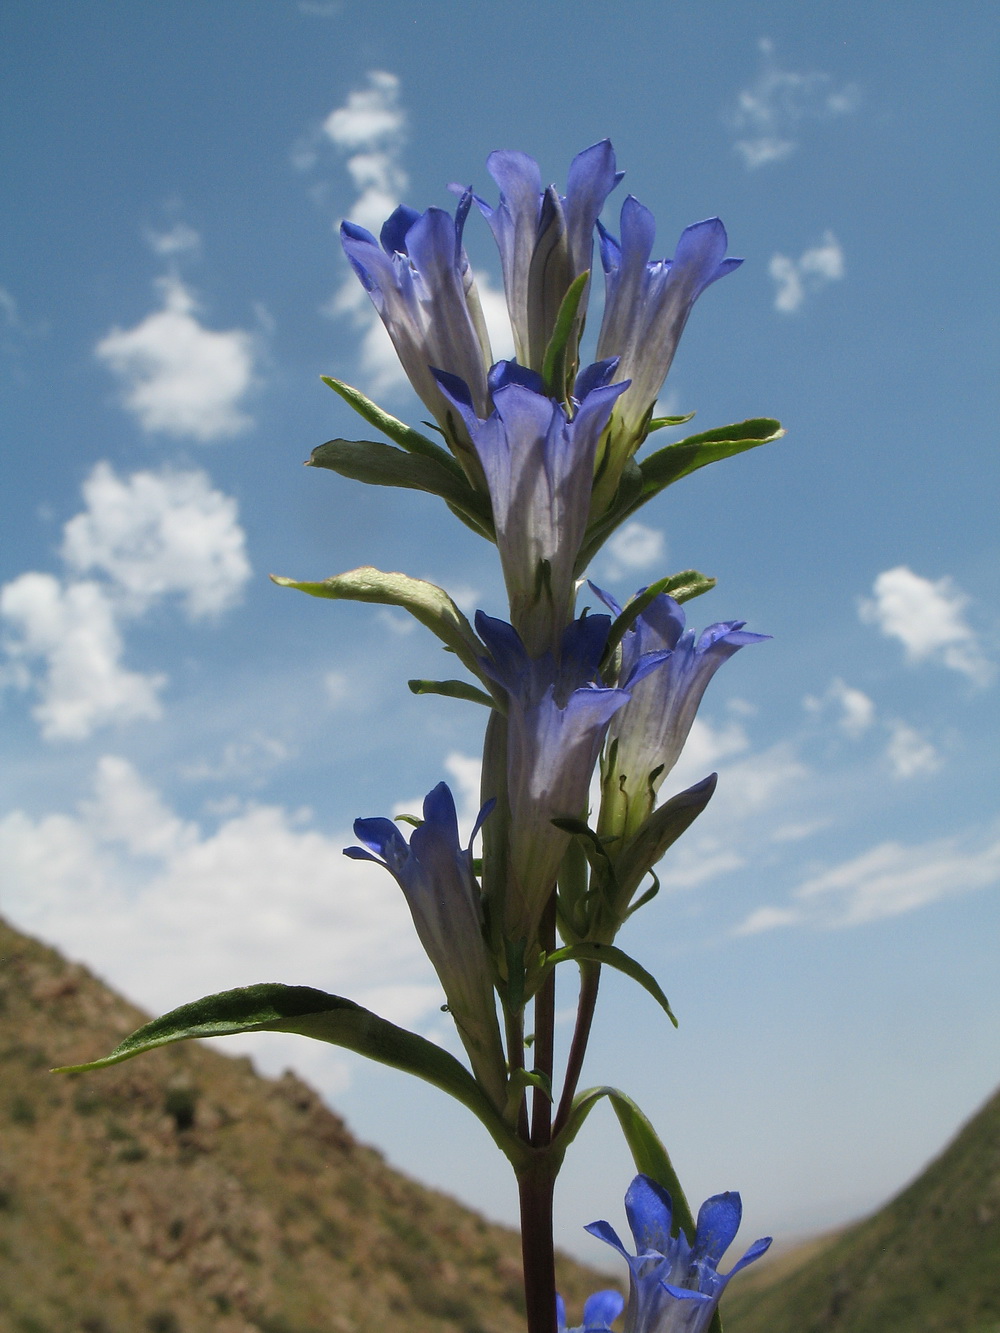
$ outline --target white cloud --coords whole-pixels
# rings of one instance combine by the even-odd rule
[[[68,566],[76,573],[99,571],[109,577],[132,611],[141,611],[163,596],[178,594],[191,618],[219,613],[237,602],[251,574],[244,532],[239,523],[236,500],[212,488],[208,477],[201,471],[151,473],[145,470],[120,479],[107,462],[98,463],[82,487],[87,508],[65,524],[62,554]]]
[[[890,738],[887,747],[886,754],[895,776],[902,779],[932,774],[940,768],[941,760],[934,746],[916,730],[899,720],[889,723]]]
[[[42,662],[37,686],[40,702],[31,710],[46,740],[79,740],[88,737],[96,727],[109,723],[158,718],[162,714],[158,694],[167,678],[128,671],[121,664],[123,645],[116,618],[116,608],[106,589],[91,580],[63,585],[50,574],[29,571],[0,589],[0,613],[20,634],[5,645],[8,655],[19,665]],[[27,686],[32,676],[26,669],[18,683]]]
[[[803,122],[809,120],[825,121],[853,112],[860,102],[858,90],[849,84],[837,89],[829,75],[821,72],[800,73],[780,69],[774,57],[774,44],[767,38],[757,44],[762,56],[762,69],[754,83],[739,93],[736,107],[726,118],[731,129],[738,135],[733,146],[749,170],[787,159],[795,151]]]
[[[805,880],[792,894],[793,904],[783,907],[769,905],[754,910],[734,933],[740,935],[758,933],[768,929],[800,923],[829,928],[856,926],[896,916],[955,895],[991,887],[1000,883],[1000,841],[951,837],[910,846],[891,841],[879,844],[862,854]]]
[[[279,739],[255,732],[245,740],[228,742],[224,747],[221,756],[214,762],[202,759],[181,769],[181,776],[190,781],[229,781],[243,779],[259,780],[263,773],[286,762],[291,754],[288,746]]]
[[[993,666],[985,658],[976,635],[962,614],[970,600],[949,577],[934,581],[918,576],[906,566],[898,566],[878,574],[873,586],[874,600],[862,600],[858,611],[863,622],[877,625],[884,635],[898,639],[903,644],[908,660],[915,663],[934,660],[966,676],[975,684],[986,685],[993,676]]]
[[[281,807],[252,807],[225,819],[211,832],[179,817],[124,759],[106,756],[98,766],[93,797],[74,814],[51,814],[35,820],[19,810],[0,818],[0,868],[4,912],[18,924],[84,959],[141,1003],[158,1011],[215,990],[267,979],[310,984],[374,1005],[393,1021],[411,1023],[434,1013],[441,1000],[440,989],[417,943],[403,896],[389,874],[370,864],[350,861],[341,854],[351,835],[322,832]]]
[[[140,472],[121,480],[106,462],[98,463],[82,488],[87,508],[65,524],[62,553],[71,577],[62,580],[48,573],[28,572],[0,589],[0,615],[15,632],[4,645],[11,667],[7,681],[25,690],[35,683],[40,701],[32,711],[47,740],[83,740],[100,726],[161,717],[159,696],[167,677],[128,671],[123,665],[122,621],[141,614],[166,596],[178,596],[191,618],[218,613],[235,603],[251,573],[235,500],[213,489],[204,472]],[[78,577],[85,574],[101,574],[103,582]]]
[[[605,550],[609,559],[607,576],[612,579],[618,579],[626,575],[661,564],[666,558],[664,536],[662,532],[637,521],[632,521],[623,525],[607,542]]]
[[[514,345],[513,334],[504,291],[502,287],[494,287],[491,275],[484,270],[475,270],[474,275],[478,294],[491,346],[493,361],[512,359],[514,355]]]
[[[822,712],[828,704],[839,709],[838,725],[851,739],[858,739],[875,723],[876,709],[873,700],[859,689],[849,686],[841,678],[835,678],[824,696],[820,697],[808,696],[803,701],[805,709],[814,713]]]
[[[179,255],[196,253],[201,247],[201,237],[197,231],[185,223],[179,222],[166,231],[160,231],[150,228],[145,231],[145,238],[152,251],[160,257],[173,258]]]
[[[796,312],[807,298],[832,282],[842,279],[844,274],[844,258],[842,249],[832,231],[827,230],[819,244],[804,251],[797,260],[779,253],[773,255],[769,264],[769,274],[777,285],[774,309],[787,314]]]
[[[122,404],[137,417],[142,429],[206,442],[239,434],[253,423],[239,405],[253,383],[254,355],[251,336],[242,330],[217,331],[206,328],[196,317],[197,306],[192,293],[174,276],[157,282],[163,293],[163,307],[129,330],[115,328],[96,345],[95,353],[122,382]]]

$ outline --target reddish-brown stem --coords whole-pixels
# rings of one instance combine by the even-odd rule
[[[585,961],[580,963],[580,987],[575,1028],[566,1068],[565,1079],[558,1109],[552,1129],[553,1135],[558,1135],[569,1117],[579,1081],[594,1016],[601,970],[599,963]]]

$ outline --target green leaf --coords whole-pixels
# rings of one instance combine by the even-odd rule
[[[368,565],[318,582],[303,582],[271,574],[271,580],[279,586],[295,588],[312,596],[337,600],[348,600],[398,606],[406,610],[441,639],[478,678],[481,674],[479,659],[484,650],[467,619],[445,591],[432,583],[397,572],[383,572]]]
[[[334,439],[314,448],[307,465],[331,470],[343,476],[369,484],[421,490],[441,497],[454,509],[464,510],[484,533],[492,533],[492,518],[488,502],[470,486],[459,466],[446,455],[448,466],[436,460],[409,453],[389,445],[367,440],[353,441]]]
[[[686,423],[694,418],[696,412],[692,412],[687,414],[674,416],[666,416],[658,418],[651,418],[647,428],[647,435],[659,430],[665,428],[671,428]]]
[[[717,583],[716,579],[706,576],[695,570],[686,570],[676,574],[665,577],[648,586],[643,592],[631,600],[612,624],[603,661],[608,662],[626,633],[650,603],[659,595],[666,594],[678,602],[684,602],[711,590]]]
[[[567,946],[547,955],[546,965],[554,965],[566,961],[590,961],[609,966],[623,973],[641,985],[656,1001],[667,1015],[675,1028],[679,1025],[666,996],[654,977],[635,960],[614,945],[584,942]]]
[[[664,447],[637,464],[632,459],[623,471],[618,489],[606,512],[591,520],[576,563],[576,572],[581,574],[610,535],[635,512],[669,485],[708,464],[749,450],[782,437],[785,433],[775,419],[761,418],[711,430]]]
[[[494,709],[498,705],[489,694],[466,682],[459,680],[438,681],[418,679],[412,679],[407,682],[410,691],[416,695],[439,695],[479,703]]]
[[[453,465],[455,461],[447,451],[422,434],[386,412],[355,388],[330,376],[321,376],[321,380],[373,426],[410,453],[419,454],[436,461],[446,467]]]
[[[349,1000],[309,987],[265,983],[212,995],[176,1009],[134,1031],[106,1057],[83,1064],[63,1067],[54,1072],[76,1073],[105,1068],[155,1048],[178,1041],[256,1031],[293,1032],[354,1051],[369,1058],[424,1079],[461,1102],[480,1119],[498,1145],[512,1161],[520,1161],[527,1151],[505,1124],[477,1081],[456,1058],[432,1042],[389,1022]]]
[[[547,394],[563,399],[567,391],[568,363],[570,359],[567,355],[580,303],[590,276],[589,270],[578,275],[568,288],[562,300],[554,328],[544,355],[542,375]]]
[[[675,795],[655,809],[623,847],[619,856],[615,858],[615,867],[623,898],[617,905],[621,916],[625,915],[632,895],[644,877],[658,862],[667,850],[687,829],[707,806],[716,788],[717,775],[713,775]]]
[[[777,439],[785,434],[778,421],[771,418],[754,419],[702,433],[662,448],[638,463],[644,482],[644,490],[654,494],[681,478],[713,462],[736,455]]]

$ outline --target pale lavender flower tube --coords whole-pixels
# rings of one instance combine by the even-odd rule
[[[463,421],[484,472],[492,503],[496,537],[511,610],[511,619],[531,655],[557,651],[564,629],[571,619],[575,594],[574,567],[586,530],[597,445],[616,402],[628,385],[610,382],[617,365],[612,361],[589,366],[576,378],[571,419],[562,403],[543,394],[540,377],[513,362],[498,362],[490,376],[494,410],[484,421],[479,417],[469,388],[455,377],[438,372],[440,388]]]
[[[353,859],[374,861],[388,869],[402,889],[422,945],[440,979],[451,1012],[476,1075],[498,1106],[502,1106],[505,1093],[505,1066],[492,985],[492,970],[484,937],[481,895],[472,870],[472,850],[460,847],[456,808],[450,788],[443,781],[430,792],[423,803],[424,822],[412,833],[408,844],[394,821],[384,818],[356,819],[353,832],[365,846],[345,848],[345,855]],[[489,811],[485,806],[472,838]]]

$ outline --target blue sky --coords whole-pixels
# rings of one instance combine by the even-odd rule
[[[904,1183],[999,1081],[997,714],[1000,619],[994,234],[998,171],[983,147],[996,112],[997,23],[992,5],[884,5],[636,1],[614,11],[592,2],[343,5],[315,0],[86,5],[12,0],[2,15],[3,171],[10,224],[0,245],[0,369],[5,447],[0,673],[6,763],[0,776],[0,909],[154,1010],[230,985],[272,978],[336,990],[447,1042],[438,992],[392,880],[341,856],[353,817],[409,808],[443,776],[472,809],[482,717],[473,705],[408,695],[406,677],[441,675],[436,643],[388,611],[315,602],[269,584],[268,572],[315,579],[367,563],[440,581],[466,609],[503,610],[493,550],[443,517],[430,497],[364,488],[300,465],[320,441],[369,433],[318,380],[331,372],[373,392],[401,417],[422,417],[338,249],[340,218],[375,224],[398,202],[448,205],[450,180],[491,192],[484,159],[497,146],[528,150],[558,184],[575,152],[607,134],[628,176],[604,213],[613,230],[626,189],[655,211],[662,255],[687,224],[718,213],[744,266],[698,302],[660,403],[708,427],[765,413],[784,420],[786,440],[703,471],[662,495],[595,563],[593,574],[623,596],[658,574],[696,565],[720,584],[688,609],[693,624],[738,617],[775,639],[741,654],[714,680],[673,786],[720,771],[716,800],[663,866],[663,891],[622,940],[662,981],[682,1024],[675,1034],[644,995],[609,978],[585,1079],[624,1085],[659,1125],[694,1196],[739,1187],[753,1234],[811,1230],[858,1215]],[[509,1221],[515,1193],[484,1134],[436,1093],[330,1049],[276,1036],[242,1043],[268,1071],[293,1063],[394,1163]],[[581,1225],[618,1212],[631,1169],[610,1117],[596,1113],[570,1158],[558,1209],[561,1240],[601,1263]],[[466,235],[501,350],[499,265],[476,218]]]

